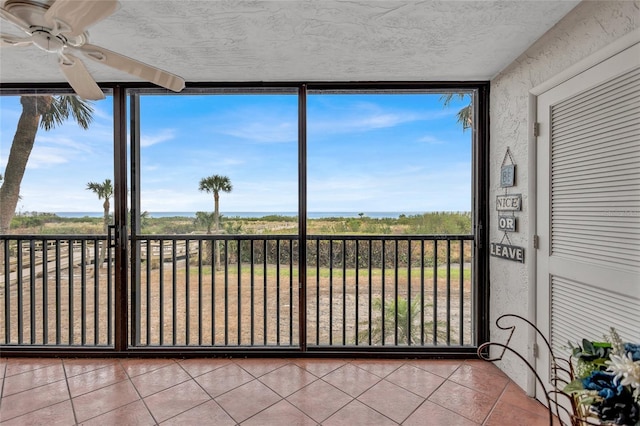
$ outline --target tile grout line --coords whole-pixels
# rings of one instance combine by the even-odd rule
[[[116,384],[121,383],[124,381],[128,380],[128,375],[127,378],[105,385],[100,386],[95,388],[95,389],[90,390],[72,397],[72,398],[76,398],[98,390],[100,390],[113,385]],[[93,370],[87,371],[82,373],[71,376],[66,377],[67,383],[68,386],[68,381],[83,375],[87,374],[104,369],[105,369],[109,366],[104,366]],[[65,376],[66,374],[66,369],[65,371]],[[70,387],[69,390],[70,392]]]
[[[165,422],[169,420],[179,416],[187,412],[203,405],[209,402],[213,402],[219,406],[229,417],[235,421],[231,415],[219,404],[215,400],[200,384],[195,378],[202,376],[218,369],[225,366],[221,366],[195,377],[188,372],[180,362],[176,360],[176,362],[182,369],[190,378],[210,399],[174,415],[162,421]],[[143,402],[146,408],[146,403],[143,398]],[[177,384],[168,388],[167,389],[177,386]],[[152,413],[152,417],[156,420],[154,415]],[[152,411],[147,408],[151,414]],[[188,382],[187,381],[180,383],[180,384]],[[157,420],[155,424],[159,424]]]
[[[446,383],[449,382],[459,385],[458,383],[449,379],[461,366],[466,364],[462,361],[459,366],[449,374],[448,378],[444,378],[444,380],[429,396],[429,397],[425,398],[425,402],[427,401],[441,408],[464,418],[477,425],[481,425],[483,423],[477,423],[473,420],[442,405],[434,401],[429,400],[429,398]],[[475,389],[467,388],[473,390]],[[419,407],[415,409],[417,410],[419,408]],[[424,403],[419,406],[424,404]]]
[[[336,388],[336,387],[320,378],[311,383],[316,383],[320,381],[338,390],[346,395],[351,398],[349,402],[339,407],[336,411],[332,412],[325,418],[319,422],[317,421],[307,413],[303,411],[298,407],[286,398],[284,398],[285,400],[297,408],[301,411],[308,417],[318,424],[322,424],[322,421],[326,421],[330,417],[355,400],[355,398],[341,390]],[[298,390],[301,390],[311,385],[309,384]],[[291,396],[299,391],[297,391],[292,394],[288,396]]]
[[[518,405],[513,404],[509,402],[502,401],[502,397],[507,393],[507,389],[510,384],[517,386],[513,381],[509,380],[503,391],[498,399],[495,403],[501,402],[506,405],[526,412],[531,416],[535,416],[548,418],[548,408],[542,404],[542,402],[538,400],[534,397],[532,397],[525,395],[526,398],[539,403],[544,410],[544,415],[531,410],[529,408],[525,408]]]
[[[126,375],[127,379],[138,395],[145,408],[150,415],[153,420],[155,425],[158,425],[159,423],[154,415],[147,405],[146,402],[135,385],[134,384],[131,379],[131,377],[126,369],[122,365],[120,361],[120,359],[118,359],[118,363],[121,367]],[[135,401],[131,402],[134,403]],[[154,371],[156,370],[151,370]]]
[[[429,400],[430,397],[448,381],[450,376],[458,370],[463,363],[461,363],[456,369],[451,372],[447,378],[443,378],[443,380],[428,396],[424,398],[423,402],[416,407],[403,421],[403,422],[407,420],[412,415],[423,405],[427,402],[434,404],[452,412],[452,411],[434,402]],[[412,366],[410,367],[418,368],[423,371],[433,374],[439,377],[441,377],[434,373],[431,373],[426,370],[420,368],[411,364],[405,364]],[[410,392],[411,391],[402,387],[404,389]],[[421,397],[421,395],[417,395]]]
[[[116,364],[120,365],[124,372],[127,377],[123,380],[104,386],[82,394],[77,397],[82,396],[95,391],[107,388],[108,387],[128,381],[130,382],[142,402],[154,421],[154,426],[159,424],[151,412],[146,405],[143,399],[135,386],[131,381],[131,379],[127,372],[121,364],[119,358]],[[112,409],[103,413],[97,415],[84,420],[84,422],[94,419],[98,417],[112,412],[123,407],[128,406],[138,401],[133,401],[126,404]],[[72,401],[72,406],[74,410],[74,419],[76,422],[76,426],[81,424],[77,422],[77,418],[75,414],[75,407]],[[76,377],[81,374],[74,376],[71,377]]]
[[[313,421],[317,423],[310,415],[302,410],[294,404],[290,402],[287,398],[291,396],[301,390],[323,379],[319,377],[293,362],[284,365],[270,372],[274,372],[283,367],[287,365],[293,365],[307,373],[313,376],[315,379],[311,382],[307,384],[286,396],[281,396],[277,391],[273,389],[267,384],[256,378],[257,380],[268,388],[281,398],[280,400],[274,403],[248,418],[243,421],[244,422],[275,405],[283,401],[289,404],[309,418]],[[265,376],[266,374],[262,376],[261,377]]]
[[[402,421],[405,421],[413,415],[427,401],[440,407],[452,413],[457,413],[428,399],[436,392],[447,382],[454,383],[472,390],[476,390],[463,383],[459,383],[449,378],[458,371],[462,365],[466,365],[477,371],[483,369],[477,367],[473,364],[463,362],[450,372],[447,377],[443,377],[419,366],[408,362],[401,362],[393,365],[395,368],[387,373],[382,369],[384,376],[380,375],[368,370],[357,363],[357,360],[345,361],[344,359],[342,364],[332,369],[328,372],[320,372],[316,374],[299,365],[294,361],[287,362],[263,373],[258,367],[257,371],[261,374],[254,375],[233,360],[228,364],[224,364],[198,375],[192,375],[177,359],[171,359],[172,362],[179,365],[180,369],[208,396],[207,400],[188,409],[174,415],[162,421],[166,421],[172,419],[213,400],[224,413],[238,425],[239,423],[210,395],[196,379],[201,376],[212,372],[229,365],[233,365],[245,372],[253,378],[249,383],[254,380],[265,386],[277,395],[277,400],[241,422],[246,422],[283,401],[291,405],[299,412],[313,421],[315,424],[320,425],[329,418],[350,404],[355,400],[396,424],[402,424],[402,422],[395,421],[359,399],[365,393],[381,383],[383,380],[396,386],[422,399],[419,405],[404,417]],[[333,389],[344,393],[349,396],[349,401],[340,407],[333,413],[329,414],[327,418],[321,421],[317,421],[302,409],[288,400],[288,397],[315,383],[322,383],[329,386]],[[404,366],[416,368],[444,379],[439,385],[429,392],[426,397],[421,396],[399,384],[386,379],[392,374]],[[349,364],[351,364],[359,370],[369,374],[377,379],[373,384],[360,392],[355,397],[323,379],[328,375],[335,372]],[[297,367],[311,376],[312,381],[299,388],[285,396],[282,395],[260,379],[271,373],[276,373],[276,377],[280,375],[277,371],[289,365]],[[60,364],[63,369],[63,379],[66,386],[74,420],[76,425],[78,419],[76,411],[76,407],[70,389],[70,384],[69,380],[76,377],[105,369],[108,365],[103,366],[81,373],[70,376],[66,368],[68,360],[64,359],[60,359]],[[160,367],[132,377],[124,367],[119,359],[115,365],[123,369],[126,377],[120,381],[94,389],[94,391],[123,382],[128,380],[150,415],[154,422],[158,424],[157,419],[147,405],[145,400],[141,395],[139,391],[132,381],[133,377],[137,377],[154,372],[163,367],[167,367],[171,364]],[[503,388],[499,393],[497,397],[490,407],[484,419],[477,424],[482,425],[486,425],[489,420],[496,412],[498,405],[506,395],[512,381],[503,375],[494,373],[490,371],[484,371],[488,374],[498,377],[503,376],[506,380]],[[8,364],[4,363],[0,372],[0,378],[4,381],[0,387],[0,407],[6,404],[4,393],[5,389],[6,374],[8,370]],[[118,409],[132,404],[137,401],[133,401],[129,403],[93,417],[87,420],[95,419],[98,416],[112,412]],[[47,365],[18,373],[19,374],[31,372],[51,366]],[[188,381],[173,384],[167,388],[159,392],[173,388]],[[244,383],[217,396],[223,395],[245,384]],[[12,418],[15,419],[33,412],[31,411]],[[39,409],[47,408],[59,403],[53,403]],[[524,408],[522,409],[534,415],[538,414]],[[45,384],[48,385],[59,381],[57,380]],[[469,420],[475,423],[475,421],[467,417],[463,416]],[[32,389],[34,389],[46,385],[42,385]]]
[[[185,373],[189,377],[185,380],[180,382],[175,382],[171,385],[166,388],[159,390],[144,396],[144,397],[138,392],[141,398],[141,399],[149,397],[170,389],[182,384],[186,383],[190,380],[195,380],[185,369],[180,366]],[[137,392],[138,390],[133,380],[139,377],[141,377],[147,374],[152,374],[164,368],[168,368],[170,366],[168,365],[136,376],[130,379],[131,384],[135,387]]]
[[[236,425],[240,425],[235,419],[222,405],[218,403],[212,395],[205,389],[200,384],[195,377],[191,376],[187,370],[187,373],[200,388],[204,391],[207,396],[209,396],[210,400],[217,404],[220,408],[228,417],[234,421]],[[235,363],[231,358],[230,363],[219,367],[208,372],[196,377],[200,377],[213,371],[217,370],[226,366],[232,364],[236,366],[249,374],[253,377],[253,376],[241,367]],[[244,384],[239,385],[220,394],[219,396],[223,395],[233,390],[238,388]],[[204,404],[209,401],[205,401],[204,403],[197,405],[199,406]],[[257,380],[255,377],[253,380]],[[176,417],[177,415],[172,417]]]
[[[69,401],[70,403],[73,416],[74,424],[78,424],[78,420],[77,417],[74,403],[73,399],[71,395],[68,379],[68,378],[65,366],[64,359],[61,359],[61,362],[64,375],[64,378],[67,390],[69,397]]]
[[[303,369],[317,378],[313,383],[319,382],[320,381],[336,390],[342,392],[350,398],[350,401],[340,407],[335,411],[330,414],[324,419],[320,422],[318,422],[308,414],[303,411],[304,414],[306,415],[319,425],[322,425],[322,423],[339,411],[357,399],[357,397],[354,397],[350,394],[332,384],[324,379],[328,375],[351,363],[346,361],[344,364],[334,369],[327,373],[322,376],[317,376],[304,368],[300,366],[299,367]],[[312,383],[310,383],[299,390],[303,389]]]
[[[316,382],[321,381],[337,389],[335,386],[325,381],[320,377],[310,372],[303,367],[298,365],[294,362],[289,362],[269,372],[257,377],[244,369],[243,370],[254,377],[254,379],[265,386],[277,395],[281,399],[266,407],[241,422],[243,423],[265,411],[275,405],[283,401],[289,404],[309,418],[317,424],[323,424],[318,422],[308,414],[286,399],[292,395]],[[259,378],[276,371],[287,365],[293,365],[301,369],[315,377],[315,380],[292,393],[286,397],[281,396],[279,393],[260,380]],[[347,395],[352,398],[351,401],[338,409],[336,412],[343,408],[354,400],[357,399],[348,394]],[[235,422],[235,419],[221,406],[221,407]],[[342,367],[342,366],[332,370],[332,372]],[[327,417],[328,418],[335,413],[335,412]],[[345,392],[339,389],[338,390],[344,393]],[[239,364],[238,368],[242,368]],[[326,375],[331,373],[327,373]]]
[[[266,407],[249,417],[245,419],[241,422],[237,422],[235,418],[229,413],[226,413],[238,424],[243,423],[268,409],[286,399],[287,398],[283,397],[277,392],[266,384],[262,382],[259,378],[276,371],[281,368],[287,365],[295,365],[299,368],[302,368],[291,362],[287,362],[281,366],[274,369],[257,377],[252,374],[248,371],[243,368],[239,365],[237,366],[249,374],[254,377],[254,380],[260,383],[276,394],[280,399],[272,404]],[[224,411],[224,407],[219,404],[222,408]],[[306,413],[302,413],[309,417]],[[318,380],[318,377],[314,382]],[[294,405],[292,404],[287,401],[289,404]],[[311,374],[315,377],[317,376]],[[297,409],[299,408],[293,406]],[[243,385],[237,386],[239,387]]]
[[[7,396],[0,397],[0,402],[4,399],[8,397],[12,397],[29,391],[47,386],[51,384],[61,382],[64,380],[68,391],[68,385],[66,382],[66,371],[65,373],[65,378],[64,378],[29,388],[12,394]],[[59,401],[33,410],[22,413],[7,420],[16,419],[23,416],[52,406],[60,403],[65,401]],[[15,377],[19,375],[24,374],[30,373],[37,370],[50,367],[51,365],[42,367],[29,370],[14,374],[8,377]],[[6,376],[3,380],[3,392],[6,380]],[[0,422],[4,422],[4,419],[0,419]],[[60,359],[61,363],[62,366],[62,359]],[[64,373],[64,367],[62,367],[63,371]],[[70,398],[70,392],[69,395]],[[75,414],[74,417],[75,420]]]
[[[358,398],[377,385],[385,379],[384,377],[381,377],[355,364],[355,360],[351,360],[348,364],[352,365],[357,368],[361,370],[378,378],[376,382],[361,392],[356,396],[350,402],[339,409],[334,413],[327,418],[329,418],[341,410],[348,405],[353,403],[353,401],[357,401],[367,407],[371,409],[382,416],[388,419],[397,425],[400,424],[383,413],[365,403]],[[392,371],[397,371],[397,367],[396,369]],[[391,374],[390,372],[387,376]],[[333,386],[330,382],[329,384]],[[350,396],[352,394],[347,394]],[[343,390],[339,389],[343,392]]]
[[[48,381],[38,384],[34,384],[36,385],[30,384],[32,386],[26,389],[23,389],[4,396],[7,397],[15,395],[45,386],[67,379],[66,378],[60,378],[56,380]],[[34,371],[41,370],[52,367],[53,366],[48,366],[40,369],[25,371],[5,378],[3,382],[7,381],[7,379],[11,381],[15,378],[18,378],[18,376],[31,374],[32,376]],[[4,382],[2,386],[4,387]]]
[[[489,419],[496,408],[501,399],[504,395],[508,386],[508,385],[511,380],[509,379],[500,393],[500,394],[487,414],[485,418],[482,422],[481,425],[485,425],[488,420]]]
[[[0,409],[1,411],[4,395],[4,387],[6,379],[5,375],[6,373],[7,367],[7,363],[8,359],[7,358],[3,358],[5,361],[3,365],[2,378],[2,386],[0,386]]]
[[[281,397],[281,399],[270,405],[266,407],[258,412],[243,420],[242,422],[243,423],[258,415],[263,412],[276,405],[284,401],[285,402],[292,406],[303,414],[310,419],[315,422],[316,421],[312,418],[306,413],[290,402],[284,397]],[[280,398],[280,395],[276,393]],[[233,417],[229,416],[234,420]],[[270,387],[269,389],[273,391]]]
[[[409,415],[404,418],[403,422],[413,415],[419,408],[427,402],[429,397],[439,389],[448,379],[444,378],[443,382],[439,385],[431,392],[430,392],[428,396],[424,397],[421,395],[419,395],[408,389],[393,382],[388,382],[400,387],[405,390],[423,399],[423,400]],[[403,365],[409,366],[415,368],[419,368],[411,364],[405,362]],[[419,369],[422,371],[427,371],[425,370]],[[393,370],[396,371],[398,370]],[[432,374],[434,373],[429,373]]]

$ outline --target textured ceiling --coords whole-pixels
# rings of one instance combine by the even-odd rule
[[[256,81],[370,81],[488,80],[509,64],[575,6],[579,1],[365,1],[308,0],[304,1],[122,0],[120,8],[113,15],[89,28],[90,42],[175,73],[189,82]],[[55,56],[31,47],[3,47],[0,53],[0,82],[64,82]],[[138,81],[133,77],[92,62],[85,63],[97,81]],[[2,33],[16,33],[11,25],[1,22]]]

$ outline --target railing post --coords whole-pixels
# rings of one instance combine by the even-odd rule
[[[298,94],[298,202],[298,234],[299,242],[298,246],[299,254],[299,260],[298,265],[299,273],[298,292],[299,290],[298,305],[299,337],[299,345],[302,352],[307,352],[307,238],[307,124],[306,120],[307,114],[307,85],[303,84],[299,87]]]
[[[127,246],[128,242],[126,221],[127,217],[127,152],[126,143],[127,139],[126,108],[126,90],[120,85],[113,88],[114,128],[114,224],[116,228],[115,243],[115,266],[114,274],[115,290],[114,299],[116,303],[114,321],[114,347],[116,352],[124,352],[128,346],[128,300],[127,287],[128,253]],[[112,253],[109,248],[108,253]]]

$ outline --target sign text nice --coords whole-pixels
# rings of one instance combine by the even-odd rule
[[[497,211],[520,211],[522,208],[522,198],[521,194],[514,194],[512,195],[498,195],[496,199],[496,207]]]
[[[496,243],[491,243],[490,248],[490,254],[495,257],[498,257],[522,263],[524,263],[524,248],[520,247],[507,245]]]

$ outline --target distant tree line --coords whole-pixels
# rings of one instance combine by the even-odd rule
[[[337,240],[307,240],[307,266],[314,266],[352,269],[357,268],[383,268],[431,266],[445,264],[448,260],[452,263],[461,263],[461,247],[459,241],[452,241],[447,252],[447,241],[437,241],[437,255],[434,241],[426,241],[423,248],[421,241],[413,241],[409,251],[409,242],[405,240],[395,241],[384,241],[378,240],[370,241],[341,240],[338,236]],[[218,244],[217,253],[230,264],[245,263],[264,264],[299,265],[298,241],[285,239],[279,242],[272,240],[237,241],[229,240]],[[462,247],[462,261],[468,261],[471,257],[471,240]],[[210,264],[210,259],[203,259],[203,264]],[[194,256],[190,261],[194,262],[198,259]],[[209,252],[203,256],[212,256]]]

